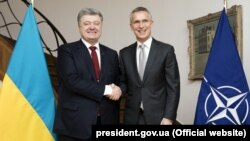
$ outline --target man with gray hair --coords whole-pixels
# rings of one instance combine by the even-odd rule
[[[106,46],[99,43],[99,39],[102,33],[103,17],[101,13],[98,10],[90,8],[85,8],[80,11],[77,18],[79,30],[81,37],[81,39],[75,42],[63,45],[59,47],[57,63],[57,68],[60,85],[59,86],[59,93],[58,104],[54,126],[54,130],[59,136],[59,141],[80,141],[91,140],[91,131],[92,125],[99,124],[103,125],[106,124],[119,124],[119,99],[121,95],[121,89],[117,86],[119,81],[119,74],[118,55],[116,51]]]
[[[180,92],[180,79],[178,65],[174,49],[172,45],[159,41],[152,37],[151,32],[153,24],[152,16],[147,8],[143,7],[137,7],[130,13],[130,26],[135,36],[136,41],[130,45],[120,50],[120,69],[121,73],[120,80],[120,87],[125,95],[126,94],[126,101],[124,122],[125,124],[158,125],[171,125],[175,122],[177,114],[177,110],[179,102]]]

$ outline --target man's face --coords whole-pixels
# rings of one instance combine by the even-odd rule
[[[131,21],[130,26],[134,33],[138,41],[142,42],[142,43],[146,41],[151,35],[151,30],[153,22],[150,15],[146,12],[144,11],[141,11],[133,13]]]
[[[97,15],[86,15],[82,17],[79,24],[79,30],[82,37],[82,38],[91,44],[93,44],[97,43],[102,33],[102,23],[101,18]]]

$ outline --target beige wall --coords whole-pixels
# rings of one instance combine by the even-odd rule
[[[117,50],[117,51],[135,41],[134,36],[129,27],[129,14],[132,9],[138,6],[146,6],[152,13],[154,22],[153,35],[156,39],[172,44],[175,48],[180,70],[181,80],[181,96],[177,119],[184,124],[192,124],[193,122],[198,95],[201,81],[192,81],[188,80],[189,65],[188,44],[189,46],[188,35],[187,20],[194,19],[212,13],[220,11],[223,9],[223,0],[142,0],[72,0],[74,1],[66,0],[35,0],[35,6],[48,17],[62,33],[68,42],[79,40],[79,33],[78,33],[76,17],[79,10],[84,7],[93,7],[99,9],[104,14],[104,27],[101,42]],[[244,50],[243,64],[248,81],[250,80],[250,58],[249,54],[250,50],[250,17],[250,0],[229,0],[229,7],[236,4],[238,5],[242,5],[243,9],[243,52]],[[46,40],[50,43],[49,46],[55,46],[51,33],[45,25],[39,26],[41,33],[47,37]],[[12,5],[21,21],[24,13],[25,7],[20,4],[12,4],[15,3],[22,3],[15,0],[11,0]],[[17,34],[19,30],[17,29],[12,33]],[[1,6],[0,9],[6,9],[6,6]],[[6,33],[6,31],[0,30],[0,33]]]

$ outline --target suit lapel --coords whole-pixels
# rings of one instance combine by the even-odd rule
[[[100,54],[101,62],[100,66],[101,64],[100,77],[100,81],[104,80],[104,75],[102,74],[106,74],[107,69],[107,65],[105,64],[108,64],[108,58],[107,57],[109,56],[106,55],[106,51],[104,47],[102,47],[104,46],[100,44]]]
[[[156,42],[157,41],[153,40],[151,46],[148,57],[147,62],[145,68],[144,74],[143,81],[144,82],[149,74],[150,67],[151,69],[155,64],[154,63],[155,57],[157,57],[157,47]]]
[[[141,81],[140,77],[137,65],[137,57],[136,59],[137,53],[136,55],[137,47],[137,43],[134,43],[131,47],[131,56],[129,58],[132,60],[129,62],[133,62],[131,63],[131,67],[135,70],[132,71],[137,73],[134,74],[136,74],[135,78],[136,77],[138,81],[138,83],[142,83],[142,79]]]
[[[78,49],[76,54],[79,54],[79,57],[77,58],[83,58],[82,62],[85,62],[86,65],[87,63],[87,68],[82,68],[84,69],[88,69],[91,75],[94,79],[95,81],[96,79],[94,68],[92,64],[92,60],[89,52],[87,48],[84,43],[80,40],[78,43],[78,47],[77,47]],[[84,66],[84,64],[85,63],[81,63],[81,66]],[[77,60],[77,62],[81,62],[81,61]]]

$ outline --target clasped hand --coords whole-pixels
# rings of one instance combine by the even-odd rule
[[[110,85],[112,89],[112,93],[107,95],[106,95],[110,100],[114,100],[115,101],[120,99],[118,98],[120,98],[122,93],[120,87],[118,87],[118,86],[114,84],[110,84],[109,87]]]

